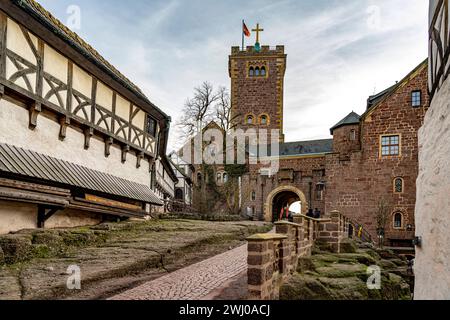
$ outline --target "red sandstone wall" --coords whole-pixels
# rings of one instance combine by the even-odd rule
[[[351,153],[351,161],[343,161],[339,155],[328,155],[326,162],[328,180],[326,206],[327,211],[336,210],[358,222],[364,224],[375,238],[377,228],[376,219],[378,204],[381,199],[385,199],[390,205],[390,213],[386,237],[396,239],[412,239],[415,232],[406,232],[406,224],[414,224],[414,211],[416,196],[416,188],[415,184],[418,173],[418,129],[422,126],[425,113],[429,105],[429,98],[427,92],[427,69],[425,65],[393,94],[370,113],[364,116],[361,128],[362,151]],[[401,156],[380,158],[380,137],[384,134],[401,134]],[[422,90],[422,108],[411,108],[411,92],[418,89]],[[393,213],[400,210],[404,215],[404,221],[402,230],[393,230]],[[404,194],[394,194],[393,181],[397,177],[402,177],[404,181]]]

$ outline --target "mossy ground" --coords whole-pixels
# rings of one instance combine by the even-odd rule
[[[226,251],[244,243],[246,237],[252,234],[268,232],[273,228],[271,224],[248,222],[217,222],[182,220],[153,220],[146,222],[133,222],[107,223],[92,227],[41,231],[37,230],[29,230],[10,235],[0,237],[0,245],[4,254],[6,263],[0,265],[0,299],[93,299],[104,298],[169,272]],[[67,269],[71,264],[80,266],[82,274],[82,290],[75,292],[66,290]]]
[[[315,248],[313,256],[309,258],[300,258],[297,271],[280,289],[280,300],[411,300],[411,293],[406,274],[407,262],[391,252],[378,252],[373,249],[366,248],[362,249],[347,250],[354,253],[346,253],[336,254],[325,251],[321,248]],[[368,277],[370,276],[367,272],[368,266],[379,266],[381,270],[381,290],[369,290],[367,284]]]

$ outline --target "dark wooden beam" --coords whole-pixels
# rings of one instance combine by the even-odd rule
[[[64,116],[60,118],[60,127],[59,138],[61,141],[65,140],[67,132],[67,128],[70,124],[71,121],[69,117],[65,116]]]
[[[38,206],[37,226],[39,228],[44,228],[45,226],[45,222],[55,214],[62,209],[60,208],[49,208],[45,206],[41,205]]]
[[[96,108],[97,90],[97,79],[95,78],[93,78],[92,83],[91,102],[91,123],[95,125],[96,121],[95,116],[96,112]]]
[[[37,59],[37,75],[36,90],[36,94],[40,97],[42,97],[43,93],[44,72],[44,42],[40,39],[38,40]]]
[[[124,163],[126,162],[127,153],[130,151],[130,146],[126,145],[122,147],[121,162]]]
[[[6,15],[2,12],[0,10],[0,77],[5,78],[6,78],[6,48],[7,48],[6,44],[7,38],[7,19]]]
[[[114,139],[110,137],[108,137],[105,141],[105,157],[109,157],[110,155],[110,149],[114,142]]]
[[[85,140],[84,141],[84,148],[85,150],[89,149],[90,145],[90,140],[94,133],[94,129],[92,128],[86,128],[84,131]]]
[[[73,64],[70,60],[68,63],[68,70],[67,89],[67,94],[66,109],[69,113],[72,112],[72,103],[73,95],[72,97],[73,91]]]
[[[37,124],[37,120],[38,116],[42,110],[41,103],[39,102],[34,102],[31,106],[29,110],[29,128],[30,130],[34,130],[36,128]]]
[[[141,162],[145,157],[145,153],[143,152],[141,152],[137,154],[137,159],[136,168],[140,168],[141,166]]]

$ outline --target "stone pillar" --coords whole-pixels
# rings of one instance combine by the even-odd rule
[[[285,259],[284,255],[288,252],[288,237],[284,235],[274,234],[258,234],[247,238],[248,244],[248,287],[249,299],[254,300],[267,300],[276,299],[279,291],[279,287],[281,279],[280,274],[284,268],[283,264]],[[276,270],[278,268],[281,270]]]

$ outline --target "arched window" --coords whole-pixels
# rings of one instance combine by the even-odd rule
[[[254,123],[254,117],[252,115],[248,115],[250,116],[247,116],[246,121],[246,123],[250,125]]]
[[[222,173],[218,172],[220,173],[217,173],[217,179],[216,177],[217,183],[217,184],[221,184],[222,182]]]
[[[175,191],[175,199],[178,200],[184,200],[184,194],[182,189],[178,188]]]
[[[254,75],[254,68],[252,67],[250,67],[249,72],[249,77],[253,77]]]
[[[228,181],[228,174],[227,173],[223,173],[222,178],[223,176],[223,183],[227,183]]]
[[[398,177],[394,179],[394,193],[403,193],[404,189],[404,181],[403,179]]]
[[[257,67],[255,69],[255,75],[256,77],[260,76],[260,69],[261,68]]]
[[[266,115],[262,115],[260,118],[260,124],[263,125],[267,125],[268,123],[268,117]]]
[[[267,68],[263,67],[261,69],[261,76],[266,76],[266,69]]]
[[[252,201],[256,201],[256,193],[254,190],[251,195],[251,197]]]
[[[403,217],[402,213],[398,212],[394,214],[394,229],[401,229],[403,226]]]

